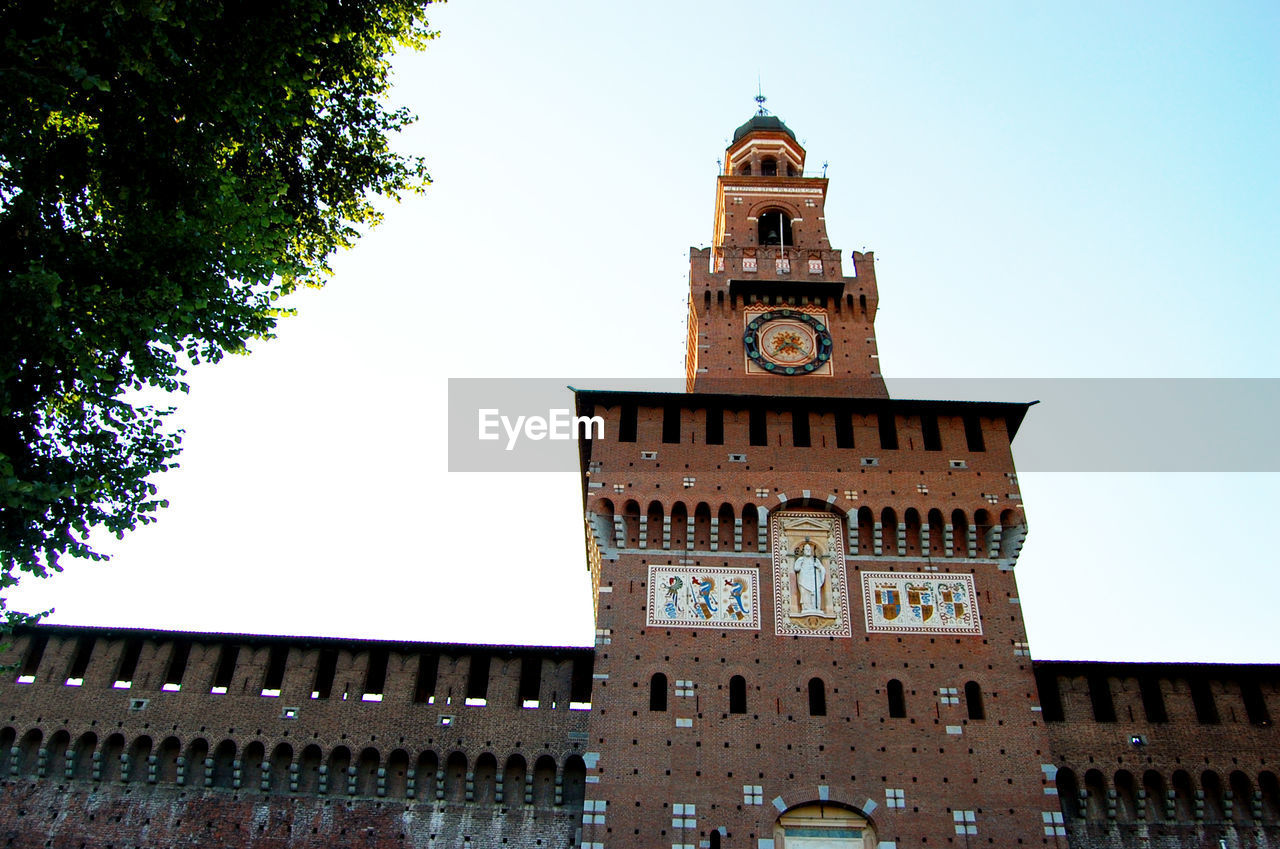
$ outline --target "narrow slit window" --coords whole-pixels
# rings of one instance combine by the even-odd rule
[[[650,683],[649,706],[650,711],[658,712],[667,710],[668,684],[667,677],[662,673],[657,673],[652,676]]]
[[[887,689],[887,695],[889,714],[891,718],[906,718],[906,708],[904,687],[899,680],[893,679],[888,682]]]
[[[983,720],[986,718],[982,692],[980,685],[976,682],[970,681],[965,684],[964,691],[967,711],[969,720]]]
[[[730,706],[728,711],[732,714],[745,714],[747,710],[746,683],[742,676],[734,676],[730,679],[729,686],[729,700]]]
[[[827,713],[825,691],[825,686],[823,680],[815,677],[809,680],[808,687],[809,713],[812,716],[826,716]]]

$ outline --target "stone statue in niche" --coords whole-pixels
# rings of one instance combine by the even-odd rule
[[[841,518],[833,514],[785,511],[771,514],[774,558],[776,633],[810,636],[849,636],[848,603],[845,588]]]

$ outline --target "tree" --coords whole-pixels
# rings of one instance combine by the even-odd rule
[[[65,556],[104,559],[89,541],[95,527],[120,535],[152,520],[164,504],[152,477],[175,466],[182,434],[167,421],[172,409],[152,403],[157,394],[185,392],[188,366],[244,351],[249,339],[269,338],[282,314],[278,299],[302,286],[321,286],[329,270],[328,259],[380,218],[375,201],[422,189],[430,180],[421,159],[391,152],[387,138],[414,120],[409,111],[385,107],[390,55],[400,45],[419,50],[433,35],[422,16],[427,0],[43,0],[0,9],[0,302],[0,595],[24,573],[45,576]]]

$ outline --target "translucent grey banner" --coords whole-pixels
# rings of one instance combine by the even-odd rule
[[[888,381],[891,402],[949,401],[1035,404],[1026,410],[1014,442],[1014,458],[1020,471],[1120,472],[1280,472],[1280,379],[1116,379],[908,379]],[[578,416],[573,388],[609,394],[639,392],[671,394],[667,397],[629,399],[642,407],[672,405],[694,410],[708,400],[727,410],[761,404],[758,381],[745,381],[740,395],[684,395],[684,380],[450,378],[448,384],[449,470],[458,472],[579,471],[578,435],[601,438],[601,430],[616,427],[617,414],[594,421]],[[830,451],[794,449],[794,470],[830,467]],[[849,455],[908,456],[908,450],[890,451],[859,442]],[[763,407],[785,410],[806,400],[795,395],[763,398]],[[884,399],[836,399],[838,403],[873,412]],[[812,399],[805,406],[818,413],[824,405]],[[617,441],[618,434],[605,431],[603,438]],[[637,451],[662,447],[636,444]],[[742,448],[725,444],[724,452]]]

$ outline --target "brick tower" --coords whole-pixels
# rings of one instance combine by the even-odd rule
[[[736,130],[717,184],[713,245],[691,253],[686,393],[578,392],[579,414],[604,417],[606,438],[582,442],[587,541],[597,602],[597,643],[582,842],[586,847],[901,847],[1054,842],[1060,818],[1013,570],[1025,529],[1010,447],[1027,405],[889,399],[880,373],[873,326],[878,298],[872,254],[853,254],[853,276],[843,276],[840,252],[829,245],[823,217],[828,180],[803,175],[805,151],[784,123],[762,111]]]

